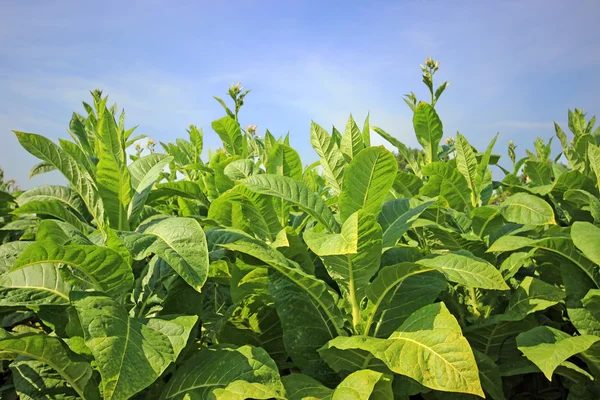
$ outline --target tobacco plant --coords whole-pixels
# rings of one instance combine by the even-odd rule
[[[0,350],[3,398],[42,399],[457,399],[482,398],[591,399],[600,396],[596,382],[600,375],[600,132],[581,110],[569,111],[569,136],[555,124],[563,152],[553,157],[550,143],[539,138],[524,158],[517,160],[515,146],[509,145],[510,169],[502,168],[494,148],[497,136],[480,152],[460,133],[442,143],[444,128],[434,107],[449,83],[445,82],[434,90],[433,77],[440,64],[428,58],[421,71],[431,99],[419,102],[413,92],[404,99],[413,111],[414,132],[422,150],[416,152],[367,119],[361,127],[350,117],[343,132],[333,128],[331,133],[312,121],[309,140],[320,161],[306,166],[287,137],[278,139],[267,130],[261,138],[255,125],[241,129],[242,109],[248,91],[235,84],[227,92],[234,106],[216,97],[227,115],[211,123],[223,147],[204,156],[202,130],[191,124],[187,138],[160,144],[161,154],[150,140],[145,149],[125,124],[125,115],[96,89],[83,114],[74,113],[69,125],[70,140],[60,139],[58,144],[39,134],[14,132],[25,150],[40,159],[31,176],[57,169],[69,184],[45,185],[13,195],[1,191],[2,232],[11,232],[10,240],[0,246]],[[398,153],[371,144],[371,132],[381,135]],[[496,181],[490,168],[497,166],[504,177]]]

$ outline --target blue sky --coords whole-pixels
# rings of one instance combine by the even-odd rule
[[[551,138],[554,120],[566,126],[567,109],[578,107],[592,115],[600,113],[600,35],[597,30],[600,2],[593,0],[575,2],[550,0],[459,1],[423,0],[383,1],[230,1],[224,2],[143,0],[90,2],[32,1],[3,1],[0,9],[0,166],[23,187],[59,182],[55,174],[29,180],[28,171],[37,161],[20,147],[11,129],[43,134],[54,139],[68,136],[66,130],[72,111],[82,111],[81,100],[89,100],[89,89],[101,88],[127,112],[128,126],[140,124],[139,132],[165,142],[185,135],[185,128],[192,123],[204,128],[206,147],[218,148],[218,140],[209,123],[224,114],[212,95],[224,96],[229,84],[239,81],[252,90],[240,117],[242,125],[257,124],[261,135],[267,127],[276,136],[291,131],[291,142],[306,163],[316,160],[308,139],[311,119],[329,129],[333,123],[342,129],[350,112],[361,122],[370,110],[372,124],[380,126],[410,146],[417,146],[411,124],[411,113],[400,97],[411,90],[426,98],[418,67],[428,55],[441,61],[439,79],[453,82],[436,108],[444,123],[445,136],[454,136],[458,129],[477,147],[484,148],[496,132],[501,132],[494,152],[505,155],[507,140],[514,139],[520,152],[532,147],[534,137]]]

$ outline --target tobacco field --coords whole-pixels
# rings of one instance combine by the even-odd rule
[[[310,124],[310,142],[318,160],[309,165],[289,143],[289,135],[277,138],[268,131],[259,136],[256,126],[240,127],[239,119],[248,92],[233,84],[226,100],[217,98],[225,115],[212,123],[212,133],[190,126],[184,138],[157,144],[138,135],[125,121],[124,113],[97,89],[67,124],[70,137],[54,142],[43,135],[14,131],[23,149],[39,159],[30,176],[59,171],[66,185],[43,185],[23,192],[10,183],[0,185],[0,395],[1,399],[198,399],[381,400],[404,399],[600,399],[600,138],[600,131],[582,110],[568,111],[568,124],[534,141],[523,159],[517,157],[514,143],[500,150],[494,136],[486,148],[475,149],[463,135],[446,133],[435,106],[449,84],[433,85],[438,63],[428,59],[421,70],[430,97],[421,101],[412,93],[403,98],[412,111],[418,149],[410,149],[396,138],[407,133],[350,118],[345,127],[325,129],[315,121]],[[223,148],[203,151],[203,135],[219,135]],[[375,136],[390,143],[384,147],[371,144]]]

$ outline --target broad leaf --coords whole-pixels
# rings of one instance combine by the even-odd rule
[[[72,293],[72,300],[82,325],[86,346],[91,350],[102,378],[101,382],[104,399],[128,399],[154,382],[170,364],[174,362],[187,343],[190,333],[197,320],[197,316],[180,316],[148,319],[130,318],[124,307],[110,298],[96,293]]]
[[[355,157],[349,165],[344,176],[342,190],[339,199],[340,216],[343,222],[352,214],[361,209],[371,213],[378,213],[390,190],[396,177],[397,167],[397,162],[392,153],[382,147],[371,147],[361,152]]]

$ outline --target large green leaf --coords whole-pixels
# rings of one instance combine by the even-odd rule
[[[332,393],[331,400],[394,400],[394,395],[392,389],[392,375],[366,369],[351,373],[340,383]]]
[[[500,208],[502,215],[507,221],[521,224],[532,225],[539,225],[556,224],[552,207],[544,200],[536,196],[525,193],[517,193],[504,200]]]
[[[212,126],[213,130],[218,134],[222,141],[225,150],[231,155],[242,155],[243,139],[239,123],[233,118],[227,115],[226,117],[213,121]]]
[[[204,232],[198,222],[193,218],[172,217],[163,219],[149,225],[143,230],[143,234],[155,236],[156,240],[145,251],[157,254],[162,258],[193,288],[199,292],[206,281],[209,268],[209,258],[207,244]]]
[[[483,397],[477,366],[473,353],[456,320],[443,303],[436,303],[424,307],[412,314],[399,329],[390,335],[389,339],[381,339],[364,336],[340,337],[334,339],[321,349],[321,355],[333,365],[340,365],[336,363],[341,354],[354,352],[363,355],[365,361],[371,358],[378,359],[393,372],[410,377],[422,385],[431,389],[450,392],[475,394]]]
[[[425,163],[428,164],[437,161],[438,147],[443,135],[443,128],[442,123],[433,107],[427,103],[421,101],[416,108],[413,117],[413,124],[416,136],[418,141],[423,147],[425,155]]]
[[[597,227],[588,222],[574,222],[571,228],[571,235],[573,242],[578,249],[582,251],[585,256],[600,266],[600,228]]]
[[[333,232],[338,232],[339,226],[327,205],[321,198],[311,191],[303,184],[293,179],[288,177],[269,174],[250,176],[243,181],[243,185],[252,191],[286,200],[294,204],[323,224],[328,229]]]
[[[326,381],[335,381],[335,375],[324,363],[317,353],[317,349],[331,339],[340,335],[345,335],[343,328],[343,317],[337,305],[337,300],[324,282],[294,266],[284,256],[261,241],[252,238],[240,232],[229,230],[215,230],[211,235],[218,235],[217,245],[246,254],[259,260],[273,269],[269,273],[269,288],[274,300],[284,333],[284,341],[287,352],[304,373],[320,378]]]
[[[425,306],[432,303],[447,286],[444,276],[439,272],[433,269],[424,267],[408,262],[382,267],[378,274],[366,288],[365,293],[369,301],[363,313],[363,318],[365,322],[364,333],[375,337],[386,338],[400,326],[412,313]]]
[[[183,180],[181,181],[161,183],[156,185],[156,189],[151,191],[148,195],[147,204],[151,204],[160,200],[171,197],[178,196],[198,201],[208,206],[209,202],[201,187],[197,183],[189,181]]]
[[[417,177],[421,177],[421,171],[419,165],[412,152],[401,142],[397,139],[386,132],[382,129],[374,126],[370,127],[383,138],[395,147],[396,147],[400,155],[402,155],[408,164],[411,168],[413,172]]]
[[[117,297],[129,291],[133,284],[133,274],[130,268],[118,253],[108,248],[90,245],[61,245],[48,241],[36,242],[26,248],[15,262],[10,273],[35,265],[47,263],[61,263],[69,265],[77,271],[72,276],[79,284],[105,293],[109,295]]]
[[[281,225],[278,220],[273,204],[272,199],[264,195],[255,193],[243,186],[237,186],[221,195],[211,203],[208,214],[208,217],[217,221],[224,226],[242,230],[265,240],[272,240],[281,229]]]
[[[125,151],[113,116],[107,108],[103,107],[99,112],[97,134],[101,144],[100,148],[99,159],[96,172],[96,182],[98,186],[98,192],[103,201],[103,204],[111,226],[113,229],[124,230],[128,230],[129,226],[127,214],[127,208],[132,197],[132,191],[130,174],[125,164]]]
[[[128,168],[131,178],[131,184],[133,188],[133,195],[127,211],[129,221],[131,226],[135,226],[140,212],[142,211],[148,196],[152,187],[159,177],[162,171],[167,164],[173,160],[173,157],[160,154],[150,154],[139,159],[133,162]]]
[[[70,224],[77,229],[83,231],[87,230],[86,225],[82,220],[65,206],[64,203],[58,200],[32,200],[15,209],[14,213],[18,215],[33,214],[40,216],[51,216],[61,220]]]
[[[320,382],[306,375],[298,373],[294,373],[283,376],[281,379],[285,388],[286,393],[288,400],[311,400],[315,399],[324,400],[331,400],[332,390],[324,385]]]
[[[312,234],[305,232],[304,237],[307,244],[311,250],[321,257],[329,274],[338,284],[344,296],[349,302],[352,309],[353,324],[356,328],[360,321],[360,305],[364,296],[364,291],[370,280],[376,273],[379,268],[382,249],[382,235],[381,228],[373,215],[361,210],[351,215],[344,223],[340,234]]]
[[[411,201],[406,198],[400,198],[385,202],[378,216],[378,221],[382,228],[383,232],[383,248],[394,246],[397,242],[411,226],[414,221],[429,207],[435,203],[435,201],[430,201],[419,204],[415,206],[411,205]]]
[[[346,167],[346,162],[337,145],[328,133],[324,129],[314,122],[311,123],[310,140],[311,144],[315,151],[319,155],[324,177],[336,196],[341,192],[342,185],[344,174]]]
[[[82,169],[74,159],[58,146],[48,139],[42,136],[34,134],[14,131],[19,141],[24,148],[33,155],[47,162],[60,171],[71,184],[74,190],[79,194],[86,205],[89,211],[95,219],[98,226],[102,228],[104,225],[104,207],[98,193],[92,178],[84,169]]]
[[[174,362],[187,343],[191,331],[197,320],[197,316],[174,316],[148,319],[130,318],[125,308],[111,298],[95,293],[72,292],[71,297],[82,325],[86,345],[93,354],[102,378],[101,384],[104,399],[118,400],[127,399],[152,384],[172,362]]]
[[[590,348],[593,344],[600,340],[600,337],[588,335],[577,336],[573,336],[554,328],[547,326],[540,326],[526,332],[520,333],[517,337],[517,343],[518,347],[528,359],[538,366],[548,380],[552,380],[552,375],[555,369],[570,357],[585,351]]]
[[[459,172],[464,176],[471,191],[471,204],[475,207],[478,205],[480,192],[478,191],[477,176],[478,165],[472,148],[465,137],[458,132],[455,143],[456,149],[456,166]]]
[[[273,174],[292,178],[298,181],[302,181],[302,173],[303,171],[301,159],[297,152],[292,148],[284,144],[279,143],[273,146],[269,152],[266,165],[266,172],[269,174]]]
[[[363,135],[353,118],[351,114],[350,116],[340,143],[340,149],[341,151],[349,162],[361,152],[365,147],[363,140]]]
[[[197,353],[178,369],[161,394],[161,399],[223,399],[242,399],[249,398],[244,396],[236,397],[230,392],[241,385],[245,393],[252,398],[265,399],[274,397],[283,398],[284,387],[280,379],[278,369],[275,363],[263,349],[247,345],[236,348],[217,347],[213,348],[206,348]],[[265,391],[271,395],[255,397],[259,389]]]
[[[368,212],[376,214],[378,213],[390,190],[396,177],[397,169],[397,161],[391,152],[381,146],[366,149],[352,159],[344,175],[344,179],[341,193],[339,199],[340,216],[343,222],[352,214],[357,211],[363,209]]]
[[[474,256],[470,252],[463,250],[438,256],[433,258],[425,259],[418,261],[418,264],[438,270],[443,273],[449,281],[459,283],[471,287],[499,290],[510,290],[499,271],[494,266],[485,260]]]
[[[423,175],[428,176],[429,180],[420,190],[420,194],[430,197],[434,197],[439,196],[445,199],[451,207],[458,211],[462,211],[466,206],[471,204],[469,194],[469,188],[466,180],[458,170],[448,163],[442,162],[435,162],[425,166],[422,171]]]
[[[59,267],[52,263],[43,263],[34,265],[8,273],[0,278],[0,306],[22,306],[45,305],[68,304],[69,299],[70,285],[64,281],[59,272]]]
[[[0,352],[6,352],[15,353],[43,363],[51,368],[55,371],[84,399],[100,399],[100,395],[98,391],[98,386],[93,377],[93,370],[89,363],[81,359],[75,354],[57,337],[52,337],[42,333],[28,333],[20,335],[4,337],[0,339]]]
[[[594,144],[590,143],[588,146],[587,153],[589,164],[596,180],[597,185],[600,189],[600,148]]]
[[[10,364],[10,369],[12,373],[12,381],[16,392],[21,400],[51,399],[74,400],[81,398],[77,393],[61,375],[45,363],[22,356],[19,356],[15,361]]]
[[[31,201],[41,201],[54,200],[62,202],[65,205],[71,208],[80,215],[84,215],[86,211],[85,206],[80,197],[72,188],[64,186],[44,185],[28,190],[20,195],[17,199],[17,203],[21,206]]]

